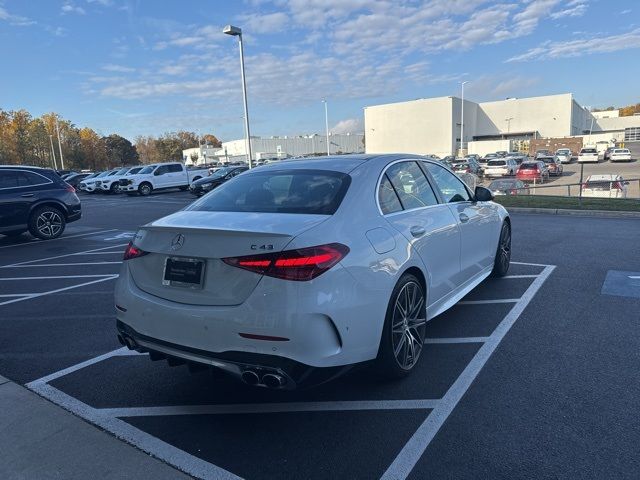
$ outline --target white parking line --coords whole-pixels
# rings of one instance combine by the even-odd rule
[[[454,337],[446,338],[426,338],[424,342],[426,344],[447,344],[470,343],[483,343],[487,341],[490,337]]]
[[[536,278],[540,275],[534,275],[508,275],[501,278],[503,279],[523,279]]]
[[[515,299],[503,299],[481,300],[475,300],[461,301],[456,304],[458,305],[474,305],[491,304],[514,303],[516,303],[522,299],[520,297]]]
[[[521,262],[511,261],[510,264],[515,265],[535,266],[540,267],[546,267],[549,265],[534,263]]]
[[[49,264],[36,264],[20,265],[16,265],[10,268],[17,268],[50,267],[55,267],[78,266],[103,265],[118,264],[124,263],[121,261],[101,261],[97,262],[83,262],[71,263]],[[6,266],[2,268],[7,268]]]
[[[241,478],[224,469],[192,455],[141,430],[115,417],[103,414],[100,410],[92,408],[88,405],[41,381],[41,379],[26,385],[33,391],[45,398],[59,405],[78,416],[111,433],[118,438],[139,448],[145,452],[163,461],[192,476],[205,480],[241,480]]]
[[[396,410],[413,409],[434,409],[440,400],[381,400],[379,401],[338,401],[316,402],[283,402],[244,404],[210,405],[191,405],[156,407],[122,408],[100,409],[102,413],[117,417],[156,416],[193,415],[248,414],[261,413],[284,413],[330,411]]]
[[[381,480],[398,480],[407,478],[416,464],[423,455],[426,449],[448,417],[466,392],[498,345],[519,317],[552,272],[556,267],[547,265],[540,274],[527,289],[523,295],[482,346],[461,374],[449,389],[438,405],[433,410],[407,443],[383,475]]]
[[[75,238],[86,236],[102,234],[103,233],[107,233],[112,231],[116,231],[118,229],[110,229],[106,230],[98,231],[74,235],[66,236],[62,236],[52,240],[47,240],[45,244],[49,244],[52,242],[60,240]],[[8,248],[17,247],[35,244],[40,244],[44,242],[43,240],[30,240],[32,241],[12,245],[0,246],[0,249],[4,249]]]
[[[18,266],[23,265],[50,260],[85,254],[95,252],[107,250],[113,248],[122,247],[128,245],[128,242],[123,244],[116,245],[112,245],[105,247],[97,248],[84,251],[65,254],[49,257],[32,260],[27,261],[19,262],[12,264],[0,266],[0,268],[10,268]]]
[[[118,277],[118,275],[109,275],[108,277],[102,278],[97,279],[92,281],[86,282],[80,284],[53,290],[35,294],[27,297],[23,297],[3,302],[0,302],[0,306],[6,305],[23,301],[30,300],[34,298],[38,298],[44,296],[61,292],[77,288],[84,286],[102,282],[114,279]],[[28,277],[24,279],[32,279]],[[1,280],[7,280],[5,279],[0,279]]]
[[[86,275],[57,275],[47,276],[25,277],[10,277],[0,278],[0,281],[25,280],[34,280],[55,279],[78,278],[96,278],[118,276],[117,274],[90,274]]]

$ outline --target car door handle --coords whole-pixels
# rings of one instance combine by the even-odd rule
[[[32,197],[35,195],[32,193],[25,193],[27,194],[22,194],[21,197]]]
[[[469,221],[469,217],[466,214],[462,213],[459,216],[461,223],[465,223]]]
[[[413,226],[410,228],[410,232],[413,237],[419,237],[423,236],[426,232],[425,228],[424,228],[420,226]]]

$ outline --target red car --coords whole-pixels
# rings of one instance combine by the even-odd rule
[[[524,181],[542,183],[549,180],[549,171],[543,161],[526,161],[521,164],[518,169],[516,175],[516,179]]]

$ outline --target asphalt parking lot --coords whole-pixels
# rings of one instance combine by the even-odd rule
[[[417,372],[402,382],[381,383],[367,369],[359,369],[338,380],[312,389],[290,392],[253,389],[207,371],[190,374],[185,367],[173,367],[121,348],[116,339],[112,294],[124,247],[139,225],[172,212],[194,200],[188,193],[176,192],[147,197],[83,196],[83,219],[69,226],[62,238],[44,243],[25,236],[16,241],[0,237],[0,374],[22,384],[117,437],[198,478],[599,478],[636,478],[640,467],[640,381],[640,281],[624,280],[640,274],[640,230],[637,219],[513,215],[513,265],[506,279],[489,279],[449,311],[429,323],[425,350]],[[605,284],[611,276],[621,279]]]

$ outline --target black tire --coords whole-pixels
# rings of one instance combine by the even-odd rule
[[[119,184],[115,183],[113,183],[111,184],[109,192],[112,194],[116,194],[120,192]]]
[[[22,235],[27,230],[16,230],[12,231],[8,231],[1,234],[4,235],[8,237],[16,237]]]
[[[509,222],[505,221],[502,225],[495,258],[492,272],[492,276],[497,277],[501,277],[506,275],[509,269],[511,252],[511,228]]]
[[[57,238],[63,233],[66,226],[66,222],[64,214],[57,208],[49,206],[44,206],[38,208],[32,212],[29,218],[28,227],[30,233],[35,237],[44,240],[49,240]]]
[[[181,186],[180,189],[182,191],[186,191],[190,188],[187,186]]]
[[[378,353],[375,363],[375,368],[382,376],[392,379],[402,378],[410,374],[418,362],[423,347],[426,327],[426,295],[420,281],[413,275],[406,273],[401,278],[393,289],[387,310]],[[406,310],[402,309],[402,304],[407,306]]]
[[[153,188],[151,184],[147,182],[143,182],[138,188],[138,193],[142,196],[146,196],[150,195],[153,190]]]

